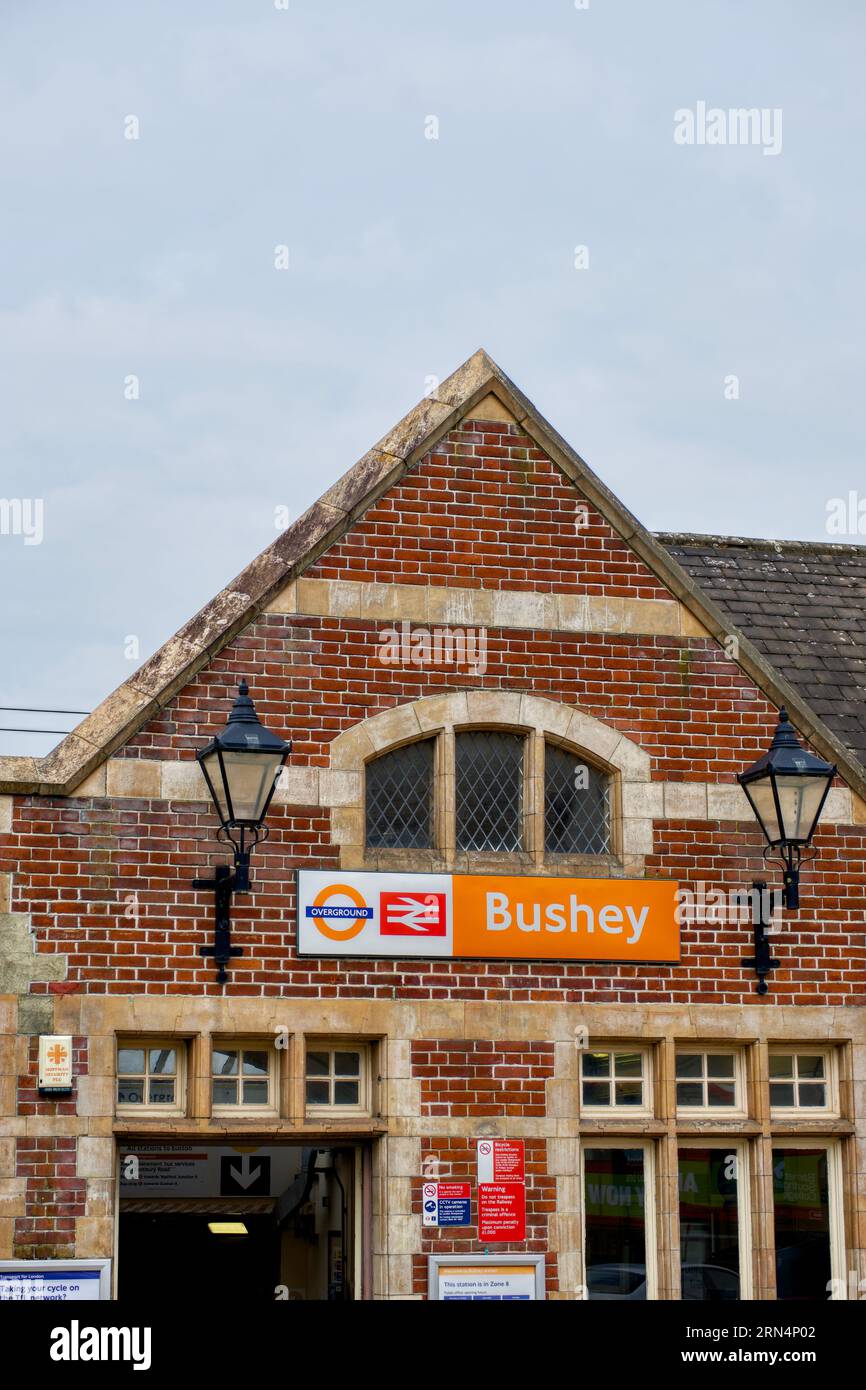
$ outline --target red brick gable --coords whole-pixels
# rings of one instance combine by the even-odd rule
[[[353,525],[347,534],[304,573],[307,578],[423,584],[476,589],[526,590],[655,599],[672,597],[666,588],[550,458],[515,424],[470,418],[449,433]]]

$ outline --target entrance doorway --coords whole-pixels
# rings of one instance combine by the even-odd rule
[[[360,1177],[360,1150],[354,1145],[326,1147],[292,1144],[163,1142],[131,1141],[120,1148],[120,1204],[118,1250],[118,1298],[124,1301],[144,1301],[169,1294],[183,1300],[218,1297],[257,1302],[353,1299],[360,1296],[356,1183]]]

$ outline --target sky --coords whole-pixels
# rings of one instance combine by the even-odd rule
[[[0,513],[0,704],[90,710],[297,517],[440,379],[482,345],[628,507],[650,528],[866,543],[856,524],[864,477],[864,49],[866,10],[858,0],[661,0],[492,0],[348,4],[338,0],[148,0],[142,3],[4,0],[0,10],[0,176],[0,502],[24,504]],[[59,738],[2,732],[0,753],[42,754]],[[0,725],[69,730],[77,717],[0,713]],[[827,536],[832,501],[855,493],[849,534]],[[741,107],[764,113],[751,142],[726,113]]]

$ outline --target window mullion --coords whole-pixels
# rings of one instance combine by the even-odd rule
[[[442,732],[436,742],[436,762],[437,768],[434,798],[434,813],[436,820],[436,838],[447,868],[452,868],[455,862],[456,850],[456,777],[454,728],[449,725]]]
[[[544,777],[545,739],[543,733],[537,731],[528,736],[526,755],[527,770],[524,780],[524,847],[531,856],[534,866],[540,868],[544,866],[545,838],[545,790]]]

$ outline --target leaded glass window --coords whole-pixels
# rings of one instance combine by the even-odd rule
[[[426,739],[383,754],[366,765],[366,842],[369,848],[410,848],[427,849],[432,847],[432,796],[434,739]]]
[[[610,852],[610,802],[608,777],[575,754],[552,744],[545,745],[545,851],[554,854],[574,853],[593,854],[606,854]]]
[[[522,850],[522,821],[524,738],[516,734],[478,730],[456,735],[456,840],[458,851],[512,852]]]

